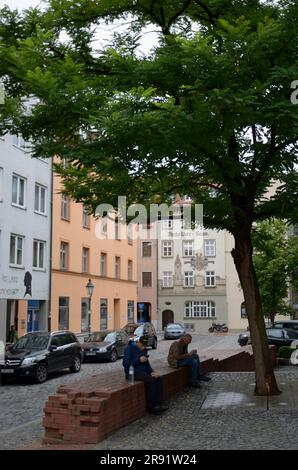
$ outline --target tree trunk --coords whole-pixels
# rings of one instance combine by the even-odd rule
[[[255,393],[258,395],[277,395],[281,393],[278,388],[275,377],[271,356],[268,345],[262,308],[261,299],[254,267],[252,257],[253,250],[251,240],[250,232],[244,235],[234,234],[235,242],[235,248],[231,251],[239,277],[244,296],[250,331],[255,364],[255,372],[256,382]]]

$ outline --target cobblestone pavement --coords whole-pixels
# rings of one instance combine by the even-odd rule
[[[54,394],[59,386],[76,380],[80,380],[108,370],[114,370],[122,367],[122,361],[120,359],[115,363],[98,363],[82,364],[82,368],[80,374],[71,374],[67,371],[60,372],[51,377],[45,384],[39,385],[24,381],[22,382],[10,382],[0,387],[0,449],[10,449],[19,448],[33,441],[41,439],[43,432],[41,425],[41,421],[43,414],[43,407],[49,395]],[[210,348],[218,347],[221,349],[237,347],[237,335],[230,334],[224,337],[212,335],[193,335],[193,341],[192,346],[197,348],[200,351]],[[166,356],[170,345],[172,341],[163,341],[161,334],[157,350],[149,352],[151,360],[164,358],[166,361]]]
[[[285,450],[298,450],[298,444],[296,436],[298,413],[297,401],[298,383],[298,368],[290,367],[284,367],[276,372],[277,380],[284,393],[278,397],[271,397],[268,404],[266,398],[253,396],[254,373],[213,373],[213,380],[201,389],[186,390],[172,398],[169,403],[170,407],[168,411],[161,416],[154,416],[148,415],[118,431],[105,440],[95,446],[96,450],[122,450],[126,449],[157,450],[249,450],[257,449],[268,450],[280,449]]]

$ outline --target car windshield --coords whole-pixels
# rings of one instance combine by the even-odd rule
[[[179,324],[170,324],[172,325],[167,325],[167,329],[169,330],[182,329],[182,326]]]
[[[31,350],[33,349],[38,350],[43,350],[47,348],[49,341],[49,336],[48,334],[42,335],[38,335],[30,334],[22,337],[15,343],[12,349],[16,350],[20,349]]]
[[[86,342],[103,342],[107,334],[107,332],[95,332],[97,333],[92,333],[88,339],[87,338]]]
[[[105,342],[114,342],[116,338],[116,332],[111,332],[105,336],[104,341]]]
[[[143,333],[143,325],[142,325],[137,328],[136,329],[134,332],[134,335],[139,336],[141,336]]]

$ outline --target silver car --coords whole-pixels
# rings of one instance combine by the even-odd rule
[[[164,329],[164,339],[176,339],[180,338],[186,334],[185,328],[179,323],[169,323]]]

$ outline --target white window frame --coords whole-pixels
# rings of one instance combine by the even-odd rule
[[[163,272],[163,287],[165,288],[169,288],[173,287],[173,273],[169,271],[165,271],[167,272]]]
[[[128,261],[127,268],[127,277],[128,281],[132,281],[133,279],[133,261],[129,259]]]
[[[15,267],[23,268],[24,266],[24,262],[23,264],[24,259],[24,255],[25,237],[21,235],[11,233],[10,238],[9,260],[9,265]],[[15,242],[14,257],[13,261],[11,261],[12,238],[15,238]],[[18,241],[21,240],[21,261],[20,263],[16,262],[18,261],[18,249],[19,251],[18,245]]]
[[[216,278],[215,271],[206,271],[205,278],[205,287],[216,287]]]
[[[90,251],[89,247],[83,247],[82,250],[82,273],[88,273],[90,268],[89,266],[90,260]]]
[[[13,137],[13,145],[18,148],[24,151],[27,147],[26,142],[22,136],[21,134],[14,134]]]
[[[194,256],[194,241],[192,240],[186,240],[184,241],[183,242],[183,257],[190,257]]]
[[[44,241],[34,239],[33,242],[33,256],[32,265],[34,270],[38,270],[45,271],[46,267],[46,242]],[[40,250],[42,246],[43,256],[43,263],[44,264],[40,265]],[[35,246],[36,248],[36,265],[34,265],[34,261],[35,255],[34,256],[35,250]]]
[[[69,243],[64,241],[61,241],[60,244],[60,270],[65,271],[69,270],[68,269],[69,257]],[[62,266],[62,262],[61,264],[62,256],[65,260],[65,266]],[[65,247],[65,249],[61,246],[64,245]]]
[[[187,318],[216,318],[216,305],[214,301],[209,300],[205,300],[203,301],[186,301],[184,307],[184,317]]]
[[[106,276],[107,274],[107,254],[105,253],[101,253],[100,258],[100,275],[102,276]]]
[[[209,240],[204,240],[204,253],[205,257],[215,257],[216,255],[216,240],[214,239],[207,239]]]
[[[143,241],[142,244],[142,257],[149,258],[153,257],[152,256],[152,249],[153,245],[152,242],[148,241]],[[144,256],[144,246],[146,246],[146,248],[150,247],[150,255],[146,255],[146,253]]]
[[[39,214],[42,215],[46,215],[47,213],[47,204],[46,206],[47,198],[47,187],[44,186],[38,183],[35,183],[34,203],[34,212]],[[44,192],[44,211],[41,210],[41,196],[43,190]]]
[[[121,260],[120,256],[115,256],[114,264],[115,272],[115,277],[116,279],[120,279],[121,277]]]
[[[24,209],[26,208],[26,185],[27,181],[24,177],[17,174],[13,173],[12,178],[12,205],[19,208]],[[24,187],[23,200],[24,204],[23,205],[19,203],[20,197],[20,185],[21,187],[20,181],[23,181],[24,184],[23,189]],[[17,189],[16,196],[17,202],[14,202],[13,199],[13,191],[14,179],[18,180],[17,181]]]
[[[194,287],[194,272],[192,271],[185,271],[184,274],[184,287],[191,288],[189,287]]]
[[[83,206],[83,228],[88,229],[90,229],[90,217],[88,208],[89,207]]]
[[[152,272],[150,271],[143,271],[142,274],[142,287],[147,288],[152,288],[153,282]],[[144,284],[144,279],[143,274],[149,274],[151,275],[150,277],[150,281],[151,279],[150,285]]]
[[[162,255],[164,258],[168,258],[173,257],[173,242],[171,241],[163,241],[162,244]]]
[[[70,199],[66,193],[62,193],[61,198],[61,219],[64,220],[69,221],[70,219]],[[66,211],[66,216],[65,214]]]

